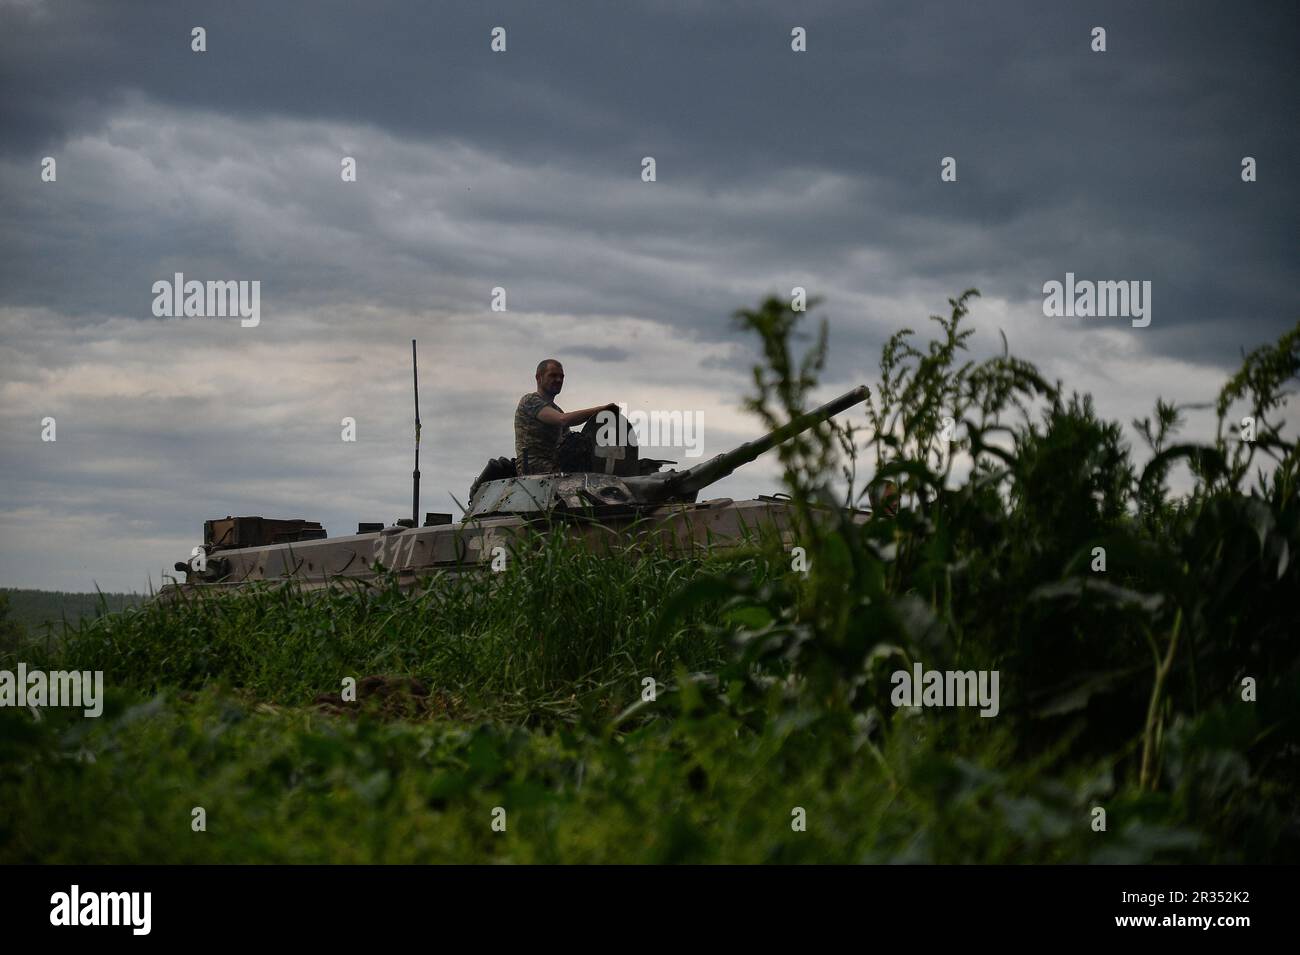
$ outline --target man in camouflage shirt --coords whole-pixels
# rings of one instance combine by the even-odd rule
[[[519,474],[546,474],[558,470],[558,449],[570,426],[582,424],[604,410],[617,411],[617,405],[613,404],[589,408],[573,412],[563,412],[553,401],[563,387],[564,373],[561,363],[554,359],[544,359],[536,368],[537,390],[523,395],[517,406],[514,423],[516,456]]]

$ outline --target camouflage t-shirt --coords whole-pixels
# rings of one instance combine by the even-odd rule
[[[557,405],[535,392],[530,392],[521,398],[516,409],[514,422],[516,455],[520,474],[549,473],[555,471],[557,448],[565,429],[560,425],[548,425],[538,419],[539,412],[548,405],[558,412],[563,413]]]

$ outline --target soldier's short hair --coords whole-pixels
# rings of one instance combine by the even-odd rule
[[[897,515],[901,500],[900,489],[896,482],[887,479],[870,487],[869,496],[874,510],[882,512],[889,516]]]
[[[538,365],[535,373],[535,377],[541,377],[547,370],[548,366],[552,364],[558,365],[562,364],[557,360],[552,358],[548,358],[541,361]]]

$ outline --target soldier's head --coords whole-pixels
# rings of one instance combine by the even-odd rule
[[[536,379],[539,391],[553,398],[560,393],[563,385],[564,377],[563,367],[558,360],[547,358],[538,364],[536,372]]]
[[[886,517],[893,517],[897,516],[901,499],[901,495],[898,485],[889,479],[873,487],[871,496],[874,512]]]

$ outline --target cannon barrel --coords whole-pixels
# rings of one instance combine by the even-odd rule
[[[870,393],[868,386],[862,385],[819,407],[796,417],[786,424],[762,437],[746,443],[684,471],[669,471],[626,480],[629,485],[640,485],[638,489],[658,499],[695,494],[703,488],[731,474],[736,468],[751,462],[765,452],[856,404],[866,400]]]

